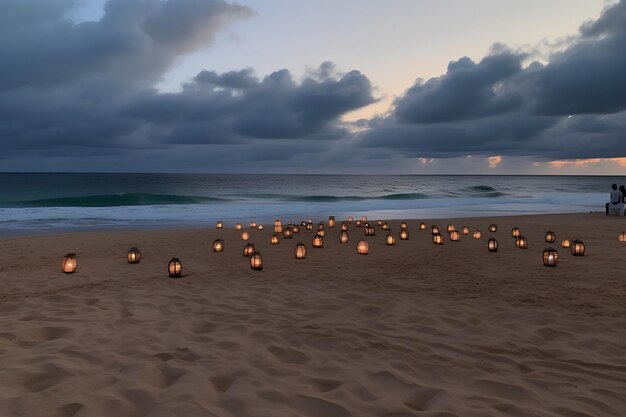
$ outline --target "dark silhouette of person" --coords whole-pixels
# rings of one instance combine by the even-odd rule
[[[606,214],[607,216],[609,212],[609,207],[610,205],[614,205],[621,204],[623,200],[623,197],[622,192],[619,191],[617,186],[616,184],[612,184],[611,188],[613,190],[610,195],[610,202],[605,204]]]
[[[622,194],[622,201],[625,205],[626,203],[626,187],[623,185],[622,184],[619,188],[619,190]]]

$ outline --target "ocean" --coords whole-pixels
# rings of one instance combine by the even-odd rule
[[[247,223],[252,220],[268,224],[275,219],[296,222],[310,217],[320,221],[333,214],[339,219],[364,216],[377,219],[465,217],[524,214],[585,212],[603,210],[612,183],[626,184],[626,176],[510,176],[330,175],[110,174],[106,173],[0,173],[0,236],[37,234],[65,231],[142,228],[197,227],[212,226],[221,219],[229,226],[237,222]]]

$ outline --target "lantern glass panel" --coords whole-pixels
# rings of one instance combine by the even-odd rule
[[[473,234],[473,238],[476,239],[481,239],[482,235],[480,231],[474,231]]]
[[[62,265],[62,272],[69,274],[76,272],[77,268],[77,259],[75,254],[73,253],[68,253],[64,258]]]
[[[216,252],[222,252],[224,249],[224,241],[221,239],[216,239],[213,243],[213,251]]]
[[[251,257],[254,253],[255,249],[255,245],[251,243],[247,243],[244,247],[243,252],[243,256],[246,257]]]
[[[528,247],[528,243],[527,239],[523,236],[520,236],[515,239],[515,244],[517,248],[523,249],[527,249]]]
[[[585,245],[582,241],[578,240],[574,240],[572,243],[571,247],[571,251],[572,255],[577,256],[584,256],[585,250]]]
[[[556,241],[556,237],[555,233],[551,231],[547,231],[545,235],[545,242],[551,243]]]
[[[254,252],[250,258],[250,265],[252,270],[256,270],[261,271],[263,268],[263,260],[261,255],[258,251],[254,251]]]
[[[394,236],[392,233],[388,233],[386,236],[386,244],[389,245],[395,245],[396,241]]]
[[[312,246],[315,248],[322,248],[323,246],[323,238],[321,235],[317,234],[312,240]]]
[[[464,226],[463,225],[462,230],[463,235],[469,235],[470,231],[469,227],[468,226]]]
[[[548,266],[553,267],[557,265],[559,258],[558,252],[554,249],[552,248],[548,248],[543,251],[543,262],[544,266]]]
[[[296,259],[304,259],[306,256],[306,246],[302,243],[298,243],[296,246],[295,251],[295,255]]]
[[[490,233],[491,232],[496,232],[497,230],[497,225],[495,224],[491,224],[488,229]]]
[[[460,241],[460,233],[457,231],[455,230],[450,233],[450,240],[456,242]]]
[[[399,237],[400,235],[400,240],[408,240],[409,238],[409,233],[407,229],[402,229],[400,232]]]
[[[357,253],[363,255],[367,255],[369,252],[369,246],[368,242],[364,240],[360,240],[357,244]]]
[[[182,272],[182,264],[180,260],[178,258],[174,257],[175,258],[172,258],[168,264],[168,271],[169,277],[173,278],[180,277]]]
[[[127,256],[127,260],[129,264],[136,264],[140,262],[142,255],[141,251],[136,247],[131,247],[128,251]]]
[[[488,241],[488,250],[491,252],[497,252],[498,248],[498,243],[496,239],[494,238],[489,238]]]
[[[517,238],[521,236],[521,232],[519,228],[516,227],[512,229],[511,234],[513,238]]]
[[[432,235],[432,240],[434,244],[438,245],[442,245],[444,244],[444,240],[443,236],[440,233],[436,233]]]

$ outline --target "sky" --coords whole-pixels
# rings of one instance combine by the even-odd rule
[[[252,0],[233,2],[222,0],[0,0],[0,171],[321,173],[442,174],[626,174],[626,0],[530,0],[523,2],[492,0],[404,0],[384,1],[362,0]]]

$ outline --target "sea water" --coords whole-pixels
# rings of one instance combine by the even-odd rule
[[[63,231],[110,229],[212,226],[218,220],[224,220],[227,226],[240,222],[246,223],[252,220],[266,224],[276,219],[295,222],[310,217],[320,221],[333,214],[338,219],[365,216],[377,219],[427,219],[431,218],[550,213],[571,213],[603,210],[613,183],[626,184],[626,177],[592,176],[451,176],[318,175],[120,174],[88,173],[0,173],[0,235],[33,234]]]

